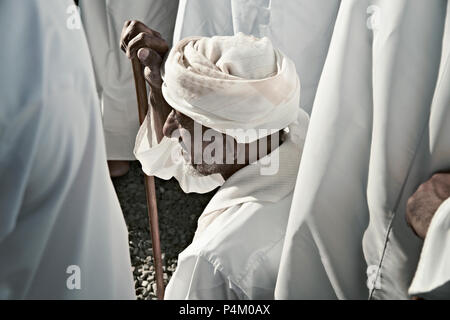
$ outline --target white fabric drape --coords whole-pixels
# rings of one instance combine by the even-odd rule
[[[0,57],[0,295],[0,299],[135,299],[134,287],[129,253],[127,228],[108,172],[101,119],[92,66],[83,29],[67,29],[66,23],[71,17],[65,12],[74,2],[69,0],[27,1],[1,0],[0,5],[0,37],[8,46]]]
[[[427,267],[431,262],[441,266],[449,265],[450,252],[441,249],[448,249],[444,234],[449,232],[449,225],[441,215],[450,214],[448,209],[437,217],[443,224],[436,228],[431,228],[428,237],[431,244],[422,248],[423,242],[414,235],[405,220],[405,203],[418,186],[438,171],[448,169],[450,165],[450,116],[449,31],[450,15],[447,1],[343,1],[340,7],[327,58],[317,92],[294,197],[277,286],[276,298],[298,298],[309,297],[303,286],[307,280],[302,276],[306,271],[296,249],[301,241],[296,236],[305,220],[309,223],[330,283],[339,298],[407,299],[409,287],[415,274],[418,278],[413,292],[448,299],[448,290],[441,290],[441,295],[432,295],[436,285],[448,285],[450,269],[441,268],[437,273],[423,277],[420,273],[433,271]],[[430,284],[420,280],[434,278]],[[418,264],[425,267],[417,269]]]
[[[200,124],[233,137],[239,143],[250,143],[285,128],[296,119],[299,112],[300,86],[294,63],[280,51],[274,47],[268,38],[258,38],[239,33],[234,36],[210,37],[188,37],[177,43],[170,52],[165,65],[164,83],[162,89],[165,99],[172,107]],[[250,136],[242,130],[254,129],[254,135]]]
[[[85,28],[93,61],[98,91],[101,103],[103,118],[103,123],[108,160],[134,160],[133,149],[139,126],[136,97],[133,75],[130,62],[121,50],[119,44],[122,28],[126,20],[140,20],[149,27],[160,32],[164,39],[171,43],[178,5],[178,0],[133,0],[132,2],[120,0],[80,0],[81,14]]]

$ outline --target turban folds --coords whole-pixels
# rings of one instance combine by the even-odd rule
[[[200,37],[191,37],[181,40],[170,52],[163,71],[163,94],[166,100],[173,108],[203,125],[234,137],[240,143],[251,142],[270,134],[269,130],[280,130],[287,127],[296,120],[299,112],[300,86],[294,63],[280,51],[274,48],[268,38],[260,39],[240,33],[234,36],[218,36],[210,38]],[[242,129],[268,129],[259,131],[256,136],[246,136]]]

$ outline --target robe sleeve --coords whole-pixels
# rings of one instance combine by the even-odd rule
[[[441,204],[434,216],[430,225],[423,247],[417,270],[412,283],[409,289],[410,296],[418,296],[427,299],[450,299],[450,198]]]

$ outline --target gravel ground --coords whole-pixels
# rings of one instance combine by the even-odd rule
[[[139,300],[144,300],[156,299],[155,291],[156,287],[152,251],[147,214],[144,180],[144,176],[138,162],[132,162],[130,171],[126,176],[114,179],[113,182],[120,201],[129,233],[130,253],[135,283],[136,295]],[[184,194],[175,179],[167,181],[155,178],[163,263],[164,277],[166,286],[177,265],[177,256],[192,240],[197,224],[197,219],[215,192],[205,194]]]

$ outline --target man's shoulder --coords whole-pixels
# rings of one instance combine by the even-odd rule
[[[250,201],[234,205],[225,209],[213,223],[205,229],[205,234],[210,234],[208,243],[215,249],[215,244],[226,241],[232,243],[244,240],[248,243],[252,243],[253,237],[262,238],[262,233],[267,230],[277,230],[280,236],[284,235],[292,200],[292,194],[277,202],[261,201]],[[256,242],[261,244],[261,241]]]
[[[226,267],[238,264],[246,264],[256,257],[262,257],[269,253],[284,237],[292,198],[291,194],[278,202],[256,201],[247,202],[235,205],[224,210],[192,243],[180,256],[186,258],[195,256],[201,257],[214,264],[219,264]]]
[[[282,249],[292,196],[291,195],[277,202],[253,201],[244,203],[230,207],[221,213],[220,217],[213,222],[180,256],[179,265],[190,266],[207,269],[214,270],[214,273],[231,282],[246,294],[251,295],[255,288],[256,283],[266,282],[265,287],[270,288],[276,276]],[[270,294],[263,290],[260,294],[265,297]]]

